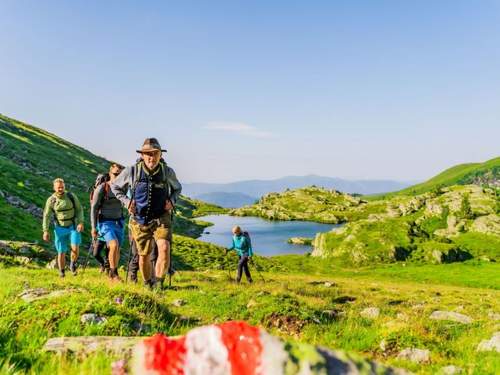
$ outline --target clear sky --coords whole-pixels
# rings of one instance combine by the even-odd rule
[[[95,153],[126,164],[133,162],[145,137],[156,136],[169,151],[166,158],[183,182],[223,182],[255,178],[269,179],[289,175],[319,174],[324,176],[367,179],[386,178],[405,180],[425,179],[456,163],[483,161],[500,155],[500,1],[489,0],[339,1],[109,1],[0,0],[0,113],[42,127]]]

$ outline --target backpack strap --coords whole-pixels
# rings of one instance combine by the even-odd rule
[[[162,176],[162,182],[166,184],[167,188],[168,197],[169,201],[172,193],[172,189],[171,186],[168,181],[167,171],[167,167],[168,167],[165,161],[163,159],[160,161],[160,165]]]
[[[73,215],[74,213],[72,220],[73,224],[75,227],[76,229],[76,222],[75,220],[76,216],[76,212],[75,195],[74,197],[73,193],[68,191],[67,193],[70,200],[72,204],[73,208]]]
[[[131,200],[134,200],[135,196],[136,187],[141,175],[143,169],[143,165],[141,160],[140,160],[132,167],[131,174],[132,179],[131,190]]]

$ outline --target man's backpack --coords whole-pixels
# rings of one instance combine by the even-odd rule
[[[97,187],[104,183],[104,199],[108,199],[109,195],[109,190],[110,190],[109,186],[106,182],[110,180],[109,174],[105,173],[107,174],[98,174],[96,178],[95,183],[91,186],[90,186],[88,190],[89,192],[90,202],[92,202],[95,190],[97,189]]]
[[[49,203],[50,207],[51,211],[52,210],[54,222],[56,222],[59,224],[56,213],[54,207],[55,204],[57,199],[53,194],[52,196]],[[66,193],[72,204],[72,207],[74,211],[74,215],[72,219],[73,223],[74,224],[75,224],[76,210],[75,197],[72,192],[66,192]]]

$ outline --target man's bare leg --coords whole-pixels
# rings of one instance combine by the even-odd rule
[[[144,256],[140,255],[139,256],[139,266],[144,282],[149,281],[150,281],[152,274],[152,269],[150,257],[150,254]]]
[[[57,264],[60,274],[63,278],[64,274],[65,266],[65,254],[63,251],[62,253],[58,253],[57,258]]]
[[[71,248],[71,253],[70,260],[71,260],[70,264],[70,268],[73,274],[76,275],[76,263],[78,259],[79,253],[79,246],[77,245],[73,245],[72,243]]]
[[[119,244],[117,240],[112,240],[107,243],[107,244],[109,251],[108,260],[109,258],[110,270],[110,277],[115,280],[120,280],[118,276],[118,272],[117,270],[119,262]]]
[[[157,240],[158,256],[156,264],[155,273],[157,279],[161,279],[165,277],[165,275],[169,268],[170,264],[170,245],[168,240],[162,239],[161,240]]]

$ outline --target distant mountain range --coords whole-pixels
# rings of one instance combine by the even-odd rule
[[[313,175],[305,176],[290,176],[272,180],[253,180],[239,181],[225,184],[207,183],[183,183],[183,194],[198,199],[225,207],[230,208],[234,208],[253,203],[265,194],[272,192],[281,192],[287,189],[294,189],[313,185],[330,189],[335,189],[346,193],[371,194],[377,194],[400,190],[412,185],[412,182],[407,182],[387,180],[351,180]]]

